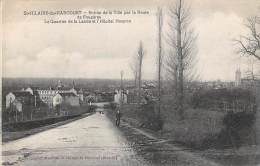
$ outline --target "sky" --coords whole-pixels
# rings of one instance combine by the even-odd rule
[[[96,78],[108,78],[115,79],[120,78],[120,71],[124,70],[124,78],[129,79],[134,78],[129,66],[132,59],[137,53],[139,43],[142,41],[145,51],[145,55],[143,65],[143,79],[156,79],[157,32],[156,12],[158,5],[163,7],[164,17],[167,17],[167,7],[174,3],[174,0],[165,0],[161,1],[157,0],[112,0],[108,1],[102,0],[97,1],[89,0],[84,1],[38,0],[34,1],[28,0],[3,0],[3,4],[2,8],[3,12],[3,47],[2,58],[3,62],[2,71],[4,77],[63,77]],[[190,0],[185,0],[190,4],[192,12],[192,26],[198,35],[197,44],[198,50],[197,59],[198,57],[197,69],[201,80],[234,80],[235,72],[239,67],[243,70],[248,69],[248,58],[241,58],[235,51],[235,47],[232,40],[242,34],[247,34],[244,24],[247,17],[257,15],[260,11],[260,0]],[[137,10],[148,11],[150,14],[121,16],[115,15],[110,17],[122,19],[131,19],[132,23],[106,24],[46,24],[43,20],[67,18],[67,16],[54,17],[48,16],[32,16],[24,15],[24,11],[57,10],[80,10],[84,11],[93,10],[108,10]],[[254,62],[255,68],[260,68],[259,62]],[[167,29],[168,23],[164,22],[163,26]],[[69,20],[76,16],[68,16]]]

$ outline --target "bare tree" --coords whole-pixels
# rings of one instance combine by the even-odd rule
[[[169,28],[170,30],[167,37],[167,41],[170,47],[168,56],[165,63],[166,65],[166,69],[170,75],[170,79],[174,81],[174,86],[175,92],[177,99],[177,107],[180,117],[183,118],[184,94],[184,82],[190,80],[194,75],[194,70],[196,62],[196,56],[197,50],[195,46],[197,37],[194,32],[193,28],[190,28],[191,18],[190,7],[187,7],[186,3],[182,0],[176,0],[176,2],[169,10]]]
[[[178,70],[177,59],[177,55],[172,54],[175,52],[173,50],[169,50],[171,51],[168,51],[167,56],[166,55],[164,63],[164,67],[166,70],[166,76],[165,78],[170,85],[172,87],[169,89],[172,89],[174,93],[174,96],[177,97],[178,95],[177,88],[178,90]]]
[[[162,13],[162,9],[160,8],[158,8],[158,115],[160,118],[161,106],[161,77],[162,61],[162,41],[161,43],[162,35],[162,24],[163,20]]]
[[[256,58],[256,59],[260,61],[260,17],[256,16],[255,16],[247,19],[245,26],[248,29],[249,33],[247,36],[243,36],[241,35],[239,39],[236,39],[234,40],[237,45],[238,43],[239,48],[238,49],[238,53],[240,53],[243,55],[251,56]]]
[[[141,94],[142,78],[142,67],[143,63],[144,51],[142,41],[141,41],[139,45],[138,52],[138,105],[140,108],[141,98]]]

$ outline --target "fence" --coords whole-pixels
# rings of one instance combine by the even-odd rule
[[[22,122],[26,121],[39,120],[43,119],[50,118],[65,116],[70,116],[78,114],[81,114],[90,111],[88,106],[86,105],[81,105],[83,106],[72,107],[74,106],[67,107],[63,107],[59,110],[53,109],[55,108],[41,107],[36,107],[38,108],[32,107],[28,107],[20,112],[14,109],[13,110],[7,109],[3,109],[2,114],[2,122],[3,124],[12,123]]]

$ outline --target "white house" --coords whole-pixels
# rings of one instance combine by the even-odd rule
[[[11,92],[7,94],[6,97],[6,108],[10,108],[10,106],[15,100],[16,96]]]
[[[21,112],[23,107],[23,105],[25,105],[30,106],[32,102],[33,97],[30,92],[24,91],[18,91],[16,92],[11,92],[6,95],[6,107],[7,109],[10,108],[13,110],[13,109],[17,109],[16,110]]]
[[[14,108],[19,112],[22,112],[23,108],[23,105],[20,101],[16,100],[11,104],[15,107]]]
[[[31,95],[37,95],[38,94],[37,91],[39,88],[37,87],[27,87],[26,89],[24,88],[23,87],[22,91],[26,91],[31,93]]]
[[[121,102],[125,104],[126,102],[127,104],[127,93],[124,91],[120,90],[116,90],[115,93],[114,98],[114,102],[118,104],[122,103]]]
[[[53,88],[54,87],[44,88],[44,89],[36,87],[31,87],[23,88],[20,92],[28,93],[33,96],[34,104],[36,107],[37,103],[44,103],[50,107],[51,108],[57,105],[56,99],[53,98],[58,94],[59,94],[65,99],[66,97],[66,100],[62,102],[66,102],[71,105],[79,105],[78,103],[78,99],[76,99],[76,96],[81,99],[82,103],[84,101],[83,90],[81,89],[76,88],[73,80],[73,87],[65,87],[59,79],[57,87]],[[8,106],[10,101],[6,100],[7,108]],[[14,98],[14,96],[9,96],[9,98]],[[14,100],[15,99],[11,100],[14,101]],[[67,95],[62,95],[65,94]]]
[[[58,93],[59,94],[56,94],[53,98],[53,107],[56,107],[57,105],[61,105],[63,100],[62,96]]]
[[[54,106],[55,107],[56,102],[52,102],[56,99],[53,98],[58,94],[63,95],[61,94],[66,94],[66,100],[73,100],[72,98],[73,95],[75,99],[76,96],[78,96],[78,98],[82,98],[82,102],[83,100],[83,96],[79,95],[77,89],[73,87],[74,88],[64,87],[59,87],[56,89],[51,88],[49,89],[38,89],[37,91],[39,95],[39,98],[50,107]],[[71,99],[67,99],[69,95]],[[77,105],[76,103],[75,105]]]
[[[30,87],[29,87],[24,90],[22,91],[26,91],[31,93],[32,96],[34,93],[33,89]]]

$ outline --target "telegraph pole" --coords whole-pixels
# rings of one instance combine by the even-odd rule
[[[120,73],[121,77],[121,81],[120,90],[121,88],[120,97],[120,103],[121,107],[122,107],[124,100],[123,87],[123,73],[124,75],[123,69]]]
[[[9,112],[8,115],[8,121],[12,121],[13,117],[12,112],[13,114],[13,110],[11,104],[11,100],[13,99],[10,98],[9,109],[11,110],[7,112]]]
[[[36,94],[34,97],[34,103],[35,109],[37,105],[36,104]]]
[[[15,109],[15,113],[16,117],[15,115],[16,118],[15,119],[17,123],[18,121],[17,115],[18,117],[17,113],[17,109]]]
[[[160,117],[161,107],[161,76],[162,60],[162,52],[161,39],[162,33],[161,35],[162,29],[162,9],[158,7],[158,117]]]

